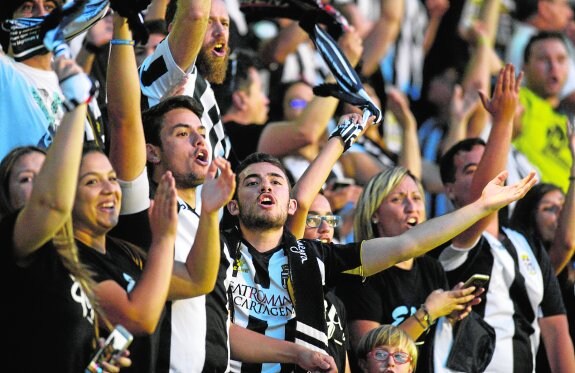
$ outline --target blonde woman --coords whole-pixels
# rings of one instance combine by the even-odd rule
[[[72,236],[71,214],[80,165],[86,113],[86,101],[90,98],[88,85],[81,86],[85,76],[73,60],[58,58],[53,65],[61,82],[73,83],[75,90],[63,92],[69,102],[76,101],[75,107],[68,106],[69,112],[64,115],[49,151],[30,146],[13,149],[0,163],[0,234],[4,243],[1,253],[2,292],[5,302],[0,317],[13,325],[4,337],[10,342],[4,350],[5,355],[19,368],[13,371],[37,372],[52,371],[76,373],[84,371],[97,347],[98,331],[98,320],[103,320],[94,296],[94,281],[78,259],[78,251]],[[103,367],[106,372],[119,372],[119,366],[130,366],[130,360],[121,357],[116,365],[107,364]]]
[[[351,276],[337,287],[337,292],[348,309],[352,347],[356,347],[361,337],[371,330],[382,324],[400,325],[414,340],[418,340],[421,355],[420,364],[428,365],[432,361],[429,347],[433,333],[427,333],[439,318],[448,315],[455,320],[465,316],[470,311],[471,305],[480,302],[474,295],[475,288],[460,289],[461,284],[451,291],[444,291],[448,288],[447,277],[438,261],[428,256],[421,256],[398,263],[386,270],[370,277],[364,282]],[[394,167],[386,170],[376,175],[368,182],[357,204],[354,225],[355,242],[381,237],[393,237],[398,236],[426,220],[424,194],[421,184],[408,170],[402,167]]]

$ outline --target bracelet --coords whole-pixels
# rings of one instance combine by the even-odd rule
[[[427,321],[428,325],[428,326],[432,326],[435,322],[436,321],[432,319],[427,308],[425,304],[422,304],[421,307],[423,311],[425,314],[424,320]]]
[[[413,316],[415,319],[424,330],[427,330],[428,326],[427,328],[422,321],[417,317],[416,313],[414,313]]]
[[[110,45],[124,45],[133,46],[135,45],[135,41],[134,40],[120,39],[112,39],[110,43],[112,44]]]

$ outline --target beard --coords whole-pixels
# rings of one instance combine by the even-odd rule
[[[278,215],[274,216],[266,215],[258,215],[255,211],[243,208],[238,199],[239,219],[245,227],[258,231],[280,228],[284,226],[287,218],[287,214],[284,210]]]
[[[182,174],[176,173],[172,171],[175,182],[176,189],[187,189],[194,188],[204,183],[204,178],[195,173]]]
[[[224,57],[217,57],[211,54],[211,46],[206,47],[202,47],[197,58],[196,65],[198,69],[198,73],[211,84],[221,84],[225,81],[230,50],[226,45],[226,52]]]

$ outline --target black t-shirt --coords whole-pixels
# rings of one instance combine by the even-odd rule
[[[230,140],[231,148],[229,159],[233,170],[235,170],[238,164],[251,154],[257,152],[259,140],[264,127],[263,125],[243,125],[233,122],[227,122],[223,124],[224,126],[225,132],[229,139]]]
[[[437,289],[448,290],[447,278],[441,266],[437,260],[427,256],[423,256],[415,259],[411,270],[405,270],[394,266],[367,278],[365,282],[353,276],[337,285],[336,294],[341,298],[345,305],[348,313],[348,320],[367,320],[374,321],[380,324],[391,324],[397,326],[415,313],[431,292]],[[432,358],[430,349],[428,348],[432,341],[432,333],[422,334],[417,342],[420,354],[417,367],[429,366]]]
[[[0,222],[0,235],[6,244],[1,251],[1,262],[3,304],[1,308],[0,317],[5,323],[4,334],[5,343],[3,348],[4,364],[8,364],[10,372],[24,372],[28,373],[54,371],[76,373],[84,371],[94,351],[92,344],[94,336],[94,313],[92,307],[78,282],[74,281],[68,270],[64,266],[51,240],[32,254],[30,265],[23,268],[16,265],[13,255],[13,234],[17,213],[3,218]]]
[[[94,272],[94,280],[98,283],[110,280],[115,282],[129,293],[140,279],[144,263],[144,260],[139,251],[132,245],[124,241],[117,239],[108,236],[106,242],[106,253],[103,254],[77,241],[81,261],[89,267]],[[132,366],[129,368],[122,368],[122,372],[132,372],[137,373],[154,372],[155,362],[157,358],[157,332],[151,335],[141,335],[135,336],[133,341],[129,348],[132,361]]]
[[[325,306],[327,327],[328,345],[328,354],[333,357],[339,372],[345,372],[347,352],[350,349],[349,336],[347,324],[347,316],[344,304],[336,295],[334,291],[327,291],[324,296],[325,298]]]

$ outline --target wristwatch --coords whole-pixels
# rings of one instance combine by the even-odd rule
[[[432,319],[428,310],[425,304],[422,304],[421,307],[424,313],[423,320],[424,321],[426,322],[429,327],[433,325],[435,322],[436,321]]]

